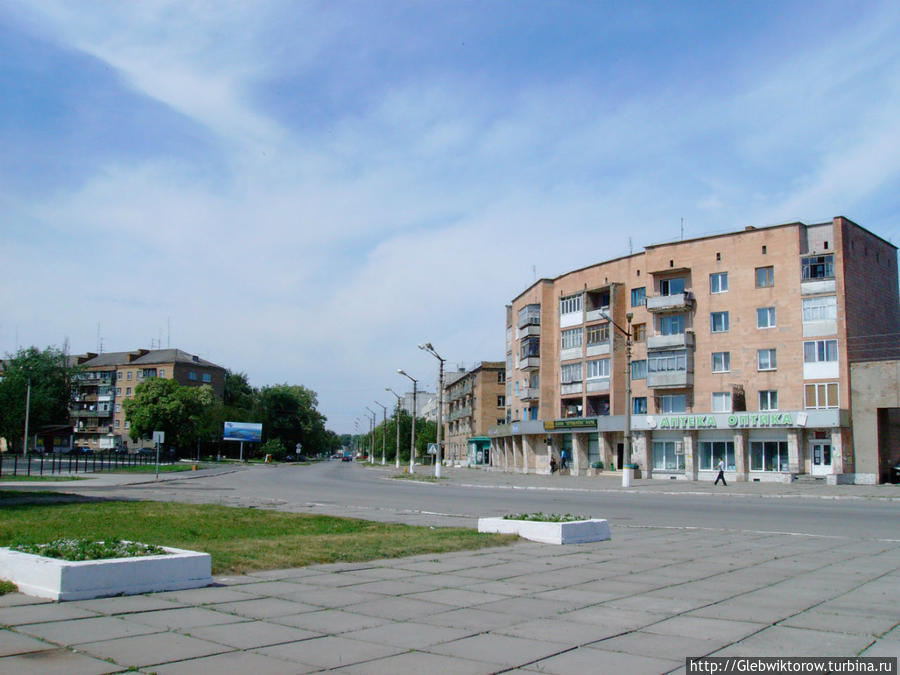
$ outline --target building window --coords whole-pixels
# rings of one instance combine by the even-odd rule
[[[518,397],[520,394],[520,382],[517,380],[515,383],[515,395]]]
[[[132,380],[133,375],[132,371],[128,371],[126,377],[127,380]]]
[[[117,387],[116,390],[116,395],[119,395],[119,397],[122,393],[122,389],[121,387]]]
[[[127,429],[131,428],[130,427],[130,422],[129,420],[125,420],[124,424],[124,428]]]
[[[776,313],[774,307],[757,308],[757,328],[760,329],[772,328],[776,326]]]
[[[564,384],[582,382],[582,363],[575,363],[573,364],[561,365],[561,382]]]
[[[679,351],[670,351],[654,353],[648,356],[647,362],[648,366],[648,372],[652,373],[663,372],[687,371],[687,353],[684,349]]]
[[[750,471],[762,471],[785,472],[789,471],[788,454],[788,443],[785,441],[752,441],[750,449]]]
[[[520,357],[523,359],[533,357],[539,357],[540,353],[540,345],[539,338],[535,337],[529,337],[524,339],[521,341],[520,352]]]
[[[126,396],[130,396],[131,394],[131,387],[126,387]]]
[[[638,415],[647,414],[647,397],[633,397],[632,402],[633,406],[632,414]]]
[[[838,383],[818,383],[805,385],[805,407],[809,409],[839,408],[838,391]]]
[[[734,441],[701,441],[698,448],[699,462],[699,470],[708,471],[715,470],[720,460],[724,461],[726,470],[731,471],[735,470],[735,464]]]
[[[206,383],[210,383],[211,381],[211,374],[209,373],[202,373],[202,381]]]
[[[165,378],[165,369],[159,369],[159,377],[163,378],[164,376]]]
[[[760,411],[772,411],[778,409],[778,400],[777,391],[773,390],[762,390],[758,392],[759,405],[758,407]]]
[[[502,384],[506,383],[505,382],[505,371],[499,371],[497,374],[497,383]]]
[[[632,327],[633,343],[641,343],[646,341],[646,324],[642,323],[638,324],[634,324]]]
[[[115,428],[119,428],[120,426],[120,421],[121,420],[117,419],[115,421]]]
[[[125,377],[124,371],[119,371],[117,374],[117,379],[119,380],[123,380]]]
[[[198,380],[198,376],[196,372],[194,371],[189,371],[188,375],[188,379],[192,381],[196,381]]]
[[[722,373],[730,371],[730,352],[714,352],[712,355],[712,373]]]
[[[505,396],[501,395],[497,395],[497,407],[501,407],[505,406]]]
[[[560,299],[560,314],[565,314],[578,313],[582,311],[582,294],[575,294],[577,295],[567,296]]]
[[[804,342],[804,363],[831,362],[836,362],[838,359],[837,346],[837,340],[818,340],[812,341]]]
[[[115,404],[115,411],[116,413],[120,413],[121,411],[121,404],[117,404],[119,403]]]
[[[645,287],[639,287],[631,290],[631,307],[646,306],[646,292]]]
[[[682,451],[682,443],[679,441],[653,441],[653,466],[654,470],[663,471],[684,471],[684,455]]]
[[[802,280],[834,278],[834,270],[833,255],[818,256],[803,258],[801,262]]]
[[[606,358],[588,361],[587,362],[587,379],[608,379],[610,375],[610,359]]]
[[[774,266],[768,266],[766,267],[760,267],[755,269],[756,281],[756,287],[759,288],[774,286]]]
[[[609,339],[609,324],[600,324],[587,327],[587,342],[588,346],[608,343]]]
[[[583,332],[582,328],[573,328],[575,329],[563,330],[561,336],[561,344],[563,350],[568,349],[577,348],[582,346]]]
[[[831,320],[836,320],[836,296],[821,296],[823,297],[804,298],[802,301],[802,318],[803,322],[811,322]]]
[[[658,412],[663,413],[683,413],[687,411],[687,404],[686,395],[682,394],[677,394],[673,395],[663,395],[659,397],[658,404],[659,409]]]
[[[758,370],[762,371],[769,370],[775,370],[777,366],[776,349],[762,349],[758,351]]]
[[[672,315],[663,315],[659,317],[659,335],[677,335],[685,333],[686,325],[686,316],[682,314],[676,314]]]
[[[504,418],[502,419],[497,419],[496,422],[497,425],[502,425],[506,424],[506,419]]]
[[[642,379],[646,379],[647,373],[647,360],[634,360],[631,364],[631,376],[633,380]]]
[[[727,272],[721,272],[719,273],[714,273],[710,274],[710,293],[714,294],[728,292],[728,279]]]
[[[732,412],[732,399],[731,392],[712,392],[712,412]]]
[[[664,279],[659,281],[659,291],[661,296],[670,296],[683,295],[685,288],[685,278],[673,278],[671,279]]]
[[[729,329],[729,312],[726,311],[722,312],[712,312],[710,316],[711,333],[716,333],[727,332]]]

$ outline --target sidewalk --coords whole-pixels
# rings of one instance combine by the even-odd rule
[[[861,540],[848,551],[827,538],[620,528],[608,542],[562,547],[523,542],[507,548],[351,564],[334,564],[216,579],[219,585],[202,589],[63,603],[41,601],[18,594],[0,596],[0,673],[87,675],[121,672],[129,668],[160,675],[253,673],[257,675],[319,672],[358,673],[637,673],[683,672],[685,656],[900,655],[897,603],[900,599],[900,543]]]

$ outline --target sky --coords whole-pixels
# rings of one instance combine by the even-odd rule
[[[330,430],[350,434],[368,407],[395,402],[385,388],[408,391],[402,368],[433,392],[438,361],[416,346],[430,341],[451,368],[505,358],[505,306],[533,282],[680,237],[682,218],[685,238],[794,221],[814,223],[842,214],[897,245],[900,241],[900,15],[894,2],[638,2],[505,0],[433,2],[387,0],[142,2],[0,0],[0,354],[25,346],[68,346],[73,353],[173,346],[247,375],[254,386],[288,382],[314,389]]]

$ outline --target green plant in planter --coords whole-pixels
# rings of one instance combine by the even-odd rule
[[[575,521],[588,520],[590,517],[570,514],[546,514],[540,512],[529,514],[509,514],[502,517],[506,520],[517,520],[541,522],[571,522]]]
[[[591,468],[601,470],[603,470],[603,462],[601,461],[596,461],[591,464]]]
[[[11,550],[47,557],[70,561],[78,561],[134,557],[166,554],[165,550],[159,546],[149,545],[133,542],[124,542],[119,540],[99,541],[94,541],[83,539],[59,539],[43,544],[21,544],[10,546]]]

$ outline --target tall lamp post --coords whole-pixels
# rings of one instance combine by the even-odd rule
[[[396,467],[398,470],[400,467],[400,457],[399,453],[400,443],[400,414],[399,416],[400,408],[400,402],[402,397],[395,392],[389,387],[385,387],[385,390],[389,392],[395,396],[397,400],[396,411],[396,432],[397,436],[396,441],[396,449],[395,453]]]
[[[623,464],[622,487],[632,487],[634,468],[631,457],[632,453],[632,433],[631,429],[632,401],[631,358],[632,339],[631,324],[634,313],[626,312],[627,330],[620,326],[607,314],[603,315],[611,324],[625,336],[626,340],[626,403],[624,433],[625,442],[623,456]]]
[[[374,401],[375,404],[380,406],[383,410],[383,417],[382,440],[382,460],[381,464],[384,465],[386,464],[385,436],[386,430],[386,411],[387,407],[377,401]]]
[[[375,437],[374,433],[377,417],[377,413],[366,406],[366,410],[372,415],[370,419],[368,414],[366,418],[370,420],[370,443],[368,455],[370,462],[373,461],[375,446]]]
[[[416,414],[417,384],[417,380],[408,374],[402,369],[398,369],[398,373],[410,379],[413,383],[412,421],[411,428],[411,445],[410,466],[409,470],[410,474],[414,474],[415,456],[415,436]]]
[[[442,418],[443,396],[443,371],[445,360],[435,350],[430,342],[423,344],[419,344],[418,347],[435,357],[439,362],[438,401],[437,424],[436,440],[437,450],[434,475],[437,479],[441,477],[442,456]]]

